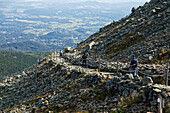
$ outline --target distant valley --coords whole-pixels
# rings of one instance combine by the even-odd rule
[[[83,40],[87,39],[90,35],[99,30],[99,28],[108,24],[114,20],[118,20],[126,15],[130,13],[131,8],[140,4],[141,3],[130,3],[114,4],[94,2],[89,2],[67,3],[59,3],[54,1],[48,2],[38,1],[31,2],[33,1],[9,0],[0,0],[1,4],[0,5],[0,51],[34,51],[32,52],[41,51],[53,51],[57,48],[60,49],[66,46],[74,47]],[[26,48],[24,49],[19,49],[15,45],[18,43],[28,43],[28,48],[23,47],[24,44],[21,44],[19,48]],[[44,50],[37,48],[34,43],[38,43],[44,46]],[[33,49],[29,48],[30,45]]]

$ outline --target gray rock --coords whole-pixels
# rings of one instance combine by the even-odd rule
[[[144,85],[153,84],[153,81],[151,77],[146,77],[142,79],[142,84]]]
[[[73,79],[77,79],[79,75],[77,70],[72,70],[71,75],[72,80]]]
[[[125,79],[134,79],[133,74],[125,74]]]
[[[132,9],[132,13],[134,13],[137,9],[138,8],[134,7]]]
[[[70,47],[66,47],[62,50],[64,50],[64,52],[67,52],[65,53],[72,51],[72,48]]]

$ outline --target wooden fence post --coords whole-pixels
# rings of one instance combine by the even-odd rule
[[[100,59],[100,55],[99,57],[99,71],[100,73],[101,64]]]
[[[162,113],[163,109],[162,110],[163,104],[163,99],[161,95],[158,95],[158,100],[157,98],[158,106],[158,113]]]
[[[80,65],[80,57],[79,59],[79,67]]]
[[[37,69],[35,75],[36,73],[35,77],[36,75],[36,84],[38,80],[38,75],[37,77],[38,73],[37,75],[38,71]]]
[[[88,68],[88,60],[86,60],[86,68]]]
[[[51,87],[53,90],[53,82],[51,74],[50,76],[49,74],[51,83]]]
[[[119,61],[117,59],[117,75],[119,70],[118,68],[119,68],[118,64],[119,66]]]
[[[169,68],[168,70],[169,64],[168,62],[167,64],[166,71],[165,84],[167,87],[168,85],[168,74]]]

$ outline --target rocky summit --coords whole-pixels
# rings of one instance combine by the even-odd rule
[[[142,113],[151,112],[158,113],[160,105],[164,113],[170,113],[170,86],[165,85],[165,75],[168,74],[169,69],[168,65],[164,65],[168,62],[169,56],[170,30],[169,26],[170,2],[167,0],[152,0],[144,4],[144,6],[136,7],[132,8],[132,13],[128,16],[116,22],[113,22],[105,27],[101,28],[99,32],[95,33],[86,40],[77,45],[77,47],[73,49],[67,49],[62,57],[55,53],[51,54],[30,68],[25,70],[20,74],[9,76],[0,83],[0,112],[21,113],[41,113],[70,112],[94,112],[133,113]],[[131,55],[135,55],[139,59],[138,74],[134,77],[129,71],[129,60]],[[88,56],[86,64],[85,66],[82,62],[82,54],[87,52]]]
[[[169,59],[170,49],[170,15],[170,4],[169,0],[152,0],[149,2],[147,2],[142,6],[132,8],[132,13],[128,16],[127,16],[116,22],[114,21],[108,25],[100,29],[100,31],[92,35],[87,39],[79,44],[78,47],[79,50],[88,50],[89,53],[93,53],[95,51],[94,55],[99,56],[103,58],[115,60],[128,60],[131,55],[134,55],[143,62],[149,61],[156,62]]]

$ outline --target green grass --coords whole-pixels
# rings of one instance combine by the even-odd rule
[[[29,67],[36,63],[37,63],[37,59],[41,59],[48,55],[50,53],[46,52],[33,52],[35,53],[29,52],[0,52],[0,77],[9,75],[13,73],[20,72],[24,69]]]

